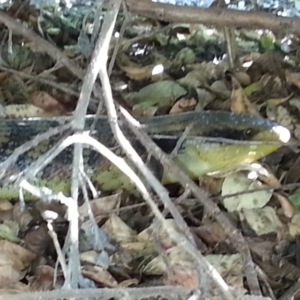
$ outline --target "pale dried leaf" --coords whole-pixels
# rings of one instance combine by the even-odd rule
[[[26,207],[22,208],[20,203],[19,202],[14,205],[14,206],[12,214],[14,222],[15,220],[19,226],[20,230],[25,231],[28,227],[28,226],[33,219],[32,215],[30,213]]]
[[[239,82],[232,76],[232,82],[233,88],[231,98],[231,111],[237,113],[245,113],[259,116],[259,114],[255,107],[249,100]]]
[[[293,217],[289,224],[288,223],[289,231],[290,235],[293,237],[298,237],[300,234],[300,213],[295,213]]]
[[[112,214],[111,216],[105,223],[102,227],[102,229],[106,231],[110,237],[111,238],[118,242],[123,243],[128,242],[132,242],[136,241],[137,237],[137,233],[129,227],[128,227],[126,223],[123,222],[116,214]]]
[[[155,239],[159,241],[160,245],[165,249],[171,248],[172,247],[176,245],[176,244],[169,236],[169,235],[166,230],[154,224],[152,224],[152,225],[144,230],[138,234],[138,239],[141,241],[147,242],[152,241],[155,235]],[[174,230],[178,231],[178,228],[176,222],[172,219],[167,219],[165,222],[165,228],[168,228],[168,230]]]
[[[212,222],[212,223],[205,224],[193,229],[193,233],[194,232],[205,242],[209,244],[212,243],[219,243],[226,240],[226,236],[225,232],[223,228],[220,224],[216,222]]]
[[[2,257],[0,257],[0,287],[2,288],[7,286],[18,281],[22,280],[25,276],[27,272],[28,271],[24,271],[18,270],[15,268],[14,269],[13,263],[12,261],[8,261],[7,264],[4,264],[3,260],[2,262]]]
[[[292,202],[289,200],[288,196],[287,196],[283,194],[277,193],[275,191],[274,195],[280,204],[282,209],[285,216],[289,218],[292,218],[296,211],[296,209]]]
[[[170,265],[171,266],[175,265],[194,269],[194,262],[191,256],[186,252],[185,252],[181,246],[176,246],[167,250],[166,250],[164,254]],[[144,274],[151,275],[160,275],[164,274],[167,270],[169,266],[166,266],[165,261],[162,256],[158,256],[153,259],[146,265],[144,267],[142,270]]]
[[[217,255],[211,254],[213,255],[208,255],[204,257],[213,265],[213,266],[225,280],[227,284],[235,288],[243,288],[243,263],[240,254],[226,255]]]
[[[5,200],[1,200],[0,203],[0,211],[5,211],[13,209],[13,206],[10,201]]]
[[[185,267],[184,268],[180,266],[173,266],[171,270],[168,270],[163,279],[164,284],[167,285],[181,286],[192,289],[196,289],[199,288],[199,275],[197,271],[197,270]],[[172,276],[167,276],[170,272]]]
[[[282,233],[285,229],[285,227],[276,214],[275,210],[271,207],[267,206],[262,208],[256,209],[246,209],[241,212],[240,213],[242,217],[246,220],[249,225],[255,232],[258,236],[270,233]]]
[[[121,193],[116,193],[116,194],[99,198],[90,201],[89,204],[91,208],[92,212],[94,216],[97,221],[98,222],[109,213],[113,210],[119,207],[121,199]],[[85,203],[79,207],[79,210],[80,218],[84,219],[84,218],[88,217],[88,205]]]
[[[11,284],[9,284],[5,286],[1,287],[1,283],[0,286],[0,295],[7,295],[11,294],[12,295],[22,293],[30,292],[30,289],[28,285],[18,281]]]
[[[103,286],[113,288],[118,286],[118,284],[115,278],[106,270],[98,266],[93,266],[85,265],[87,266],[83,266],[81,271],[83,276],[84,276],[94,281],[95,283],[103,285]]]
[[[258,191],[244,194],[242,194],[237,196],[224,199],[224,205],[227,210],[231,212],[235,211],[239,211],[243,209],[260,208],[264,206],[270,199],[272,195],[272,192],[267,190]],[[223,183],[222,190],[222,197],[227,195],[232,194],[263,187],[264,186],[255,181],[249,179],[241,174],[236,173],[230,175],[226,177]]]
[[[140,281],[136,278],[130,278],[132,279],[128,279],[123,281],[118,284],[118,287],[123,288],[124,288],[134,285],[132,286],[136,286],[139,282]]]
[[[8,285],[12,283],[22,279],[26,274],[26,270],[32,262],[35,257],[35,254],[28,250],[20,246],[10,242],[2,240],[0,243],[0,282],[2,286]]]

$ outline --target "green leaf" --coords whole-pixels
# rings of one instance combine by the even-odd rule
[[[290,195],[289,198],[290,200],[294,205],[298,212],[299,210],[300,212],[300,193],[295,193],[297,194]]]

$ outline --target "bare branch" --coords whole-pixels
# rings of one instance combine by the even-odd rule
[[[153,286],[148,288],[108,288],[86,289],[58,290],[42,292],[36,292],[26,293],[11,295],[1,295],[0,300],[7,300],[8,298],[12,300],[41,300],[39,299],[48,300],[53,300],[66,299],[75,298],[73,299],[94,297],[103,299],[103,300],[107,299],[123,297],[133,297],[137,299],[141,299],[153,297],[162,297],[170,299],[170,297],[179,297],[183,299],[187,299],[189,294],[191,294],[192,290],[186,288],[173,286],[169,286],[157,287]]]
[[[294,33],[298,35],[300,34],[300,20],[296,17],[284,17],[278,16],[268,13],[256,11],[240,11],[215,7],[211,8],[202,8],[187,6],[177,6],[169,4],[160,3],[156,3],[152,1],[144,0],[126,0],[127,7],[130,12],[140,14],[146,15],[153,18],[169,22],[180,23],[184,23],[201,24],[223,28],[224,26],[238,28],[244,28],[267,29],[277,32]]]
[[[2,179],[8,169],[9,168],[15,164],[19,157],[21,155],[37,145],[43,141],[47,140],[51,137],[55,135],[60,134],[64,132],[69,129],[70,129],[71,125],[70,124],[66,124],[66,125],[57,126],[57,127],[50,129],[46,132],[40,134],[36,136],[31,140],[25,143],[19,147],[15,149],[13,153],[3,162],[0,165],[0,179]]]
[[[235,228],[227,217],[207,195],[205,191],[199,187],[170,159],[167,156],[151,139],[148,135],[144,133],[141,129],[140,123],[133,118],[126,110],[121,107],[121,111],[128,123],[131,129],[140,140],[147,150],[157,158],[162,164],[166,170],[178,178],[178,181],[185,187],[191,190],[195,197],[205,208],[208,214],[209,214],[217,220],[224,229],[227,235],[231,240],[232,243],[241,254],[243,259],[245,273],[247,277],[250,290],[253,295],[260,295],[261,293],[258,281],[257,276],[251,256],[250,250],[242,234]]]
[[[155,216],[172,239],[186,251],[191,254],[197,264],[197,270],[199,273],[203,270],[211,277],[220,289],[225,299],[230,300],[235,299],[226,283],[215,269],[202,255],[195,246],[194,241],[186,224],[172,202],[166,190],[147,167],[125,136],[118,125],[118,118],[115,105],[113,101],[111,88],[106,68],[107,59],[102,58],[99,67],[99,77],[100,77],[104,94],[104,98],[112,131],[116,139],[129,159],[137,166],[147,181],[153,188],[160,197],[161,200],[165,206],[171,213],[178,224],[179,221],[179,228],[184,229],[184,235],[168,227],[163,216],[157,207],[147,191],[143,191],[139,189],[145,200],[151,208]],[[108,51],[109,40],[110,40],[112,33],[111,29],[115,22],[117,11],[115,8],[111,15],[111,26],[107,26],[107,31],[102,30],[102,35],[104,40],[102,49]],[[114,7],[119,7],[120,3],[120,0],[110,1]],[[101,53],[99,50],[99,56]]]

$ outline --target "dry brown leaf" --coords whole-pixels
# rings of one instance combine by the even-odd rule
[[[12,213],[13,215],[13,209],[9,209],[11,210],[4,210],[0,211],[0,222],[3,222],[8,221],[13,219]]]
[[[248,244],[252,251],[263,261],[268,261],[270,260],[273,253],[274,246],[276,245],[276,241],[267,240],[264,238],[252,238],[246,237]]]
[[[234,73],[234,76],[243,87],[249,86],[251,83],[251,79],[249,75],[245,72],[239,71],[241,72],[238,72]]]
[[[105,217],[107,217],[107,214],[111,212],[113,210],[119,207],[121,199],[121,193],[116,193],[116,194],[91,200],[88,205],[85,203],[79,207],[79,214],[81,219],[88,217],[88,213],[89,205],[97,222],[99,222]]]
[[[286,102],[292,98],[295,95],[291,94],[290,95],[284,98],[280,98],[268,99],[267,102],[268,104],[277,106],[282,104]]]
[[[206,224],[193,229],[193,232],[199,236],[203,241],[209,244],[214,243],[219,243],[226,240],[226,235],[223,228],[220,224],[216,222],[211,222],[213,223]]]
[[[285,216],[291,219],[296,212],[295,206],[293,204],[286,195],[279,193],[274,192],[274,194],[273,194],[277,199],[280,204],[282,209]]]
[[[91,250],[90,251],[86,251],[81,253],[80,256],[80,261],[85,263],[94,264],[96,265],[97,264],[97,260],[99,256],[99,253],[97,251]]]
[[[118,284],[118,287],[123,288],[125,288],[133,285],[136,286],[139,282],[140,281],[136,278],[133,278],[125,280]]]
[[[147,228],[138,234],[138,237],[140,241],[145,241],[145,242],[153,240],[153,236],[155,236],[155,238],[164,249],[168,249],[172,247],[177,244],[170,238],[170,237],[166,230],[165,230],[161,227],[157,227],[154,223]],[[176,223],[173,219],[167,219],[165,222],[165,229],[166,227],[170,230],[178,230],[178,227]]]
[[[197,102],[194,98],[188,99],[187,99],[184,98],[179,100],[174,104],[169,113],[172,114],[180,113],[183,112],[190,111],[194,109],[197,103]]]
[[[271,187],[278,188],[282,185],[281,184],[279,180],[268,170],[268,174],[266,175],[261,174],[263,173],[258,173],[258,176],[261,181],[267,185]]]
[[[286,236],[286,226],[278,217],[274,208],[269,206],[264,206],[266,207],[255,209],[246,209],[240,212],[240,218],[246,221],[252,230],[259,236],[267,234],[274,233],[281,237]]]
[[[132,230],[129,226],[120,219],[116,214],[112,214],[111,216],[105,223],[102,227],[102,229],[106,231],[110,237],[112,239],[113,239],[118,242],[122,243],[129,242],[133,242],[137,241],[137,235],[136,231]]]
[[[29,224],[33,219],[32,215],[30,213],[26,207],[24,208],[22,208],[20,203],[19,202],[14,205],[12,214],[14,222],[15,221],[16,221],[20,228],[20,230],[25,231],[28,227]]]
[[[106,270],[98,266],[93,266],[85,265],[87,266],[83,266],[82,271],[81,271],[83,276],[88,278],[94,281],[95,283],[103,285],[103,286],[113,288],[118,286],[118,283],[114,277]]]
[[[2,240],[0,243],[0,286],[4,287],[22,279],[23,279],[26,274],[26,270],[30,265],[33,261],[35,259],[36,255],[30,251],[20,246],[10,242]]]
[[[31,97],[30,102],[36,106],[44,110],[45,111],[54,115],[61,115],[66,113],[66,111],[64,108],[57,100],[47,93],[43,91],[39,91],[41,92],[34,93]]]
[[[198,289],[199,287],[199,279],[197,270],[191,268],[179,266],[173,266],[171,270],[168,270],[167,274],[164,275],[163,282],[166,285],[181,286],[192,289]],[[170,276],[167,275],[171,272]]]
[[[254,106],[249,100],[245,94],[239,82],[232,75],[232,84],[233,88],[231,98],[231,111],[237,113],[244,113],[259,116],[259,114]]]
[[[181,266],[184,268],[193,268],[194,266],[194,262],[191,256],[185,251],[183,249],[181,246],[176,246],[169,249],[167,249],[164,253],[164,259],[162,256],[158,256],[154,258],[148,263],[143,267],[142,271],[144,274],[151,275],[161,275],[168,271],[169,266],[174,266],[172,265]],[[166,265],[166,258],[168,262],[168,265]]]
[[[130,79],[140,81],[138,80],[142,80],[151,79],[153,66],[140,67],[130,66],[119,66],[126,74]]]
[[[40,255],[44,254],[45,250],[48,248],[52,241],[48,233],[48,230],[46,226],[42,225],[36,228],[32,228],[24,237],[25,247],[35,253]]]
[[[290,222],[291,223],[288,223],[289,232],[292,237],[298,237],[300,234],[300,214],[298,213],[296,213],[292,218]]]
[[[285,73],[287,81],[293,84],[298,88],[300,89],[300,79],[299,75],[293,73],[287,72],[286,71],[286,75]]]
[[[141,265],[141,259],[144,260],[146,256],[147,257],[153,257],[154,253],[156,254],[156,252],[153,246],[148,246],[147,243],[143,242],[135,242],[131,243],[122,243],[119,247],[117,252],[110,256],[111,263],[118,266],[125,271],[131,270],[136,267],[138,263],[139,268],[149,260],[145,260]]]
[[[0,72],[0,83],[1,83],[8,78],[9,75],[10,77],[10,74],[5,72]]]
[[[211,176],[204,176],[199,179],[199,180],[201,187],[205,189],[207,191],[212,195],[218,195],[221,191],[224,178],[215,178]]]
[[[0,261],[0,284],[0,288],[2,288],[7,286],[20,280],[22,280],[25,276],[27,272],[28,271],[24,271],[18,270],[13,266],[13,261],[11,260],[7,261],[7,263],[3,265],[1,261],[2,260],[2,256],[1,254]]]
[[[53,290],[54,276],[55,273],[53,268],[49,266],[45,265],[41,265],[36,268],[33,276],[28,276],[27,278],[30,288],[31,291],[44,291]]]
[[[298,157],[289,168],[286,173],[285,176],[284,180],[284,184],[287,184],[299,182],[300,178],[300,171],[299,173],[300,165],[300,157]]]

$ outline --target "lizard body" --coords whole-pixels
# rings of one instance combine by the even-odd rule
[[[178,148],[173,155],[173,160],[192,178],[197,178],[206,174],[222,170],[233,169],[239,165],[252,162],[278,149],[281,144],[262,144],[254,145],[246,141],[274,142],[283,140],[282,134],[289,134],[288,130],[269,120],[253,116],[222,112],[204,111],[206,112],[192,112],[141,119],[140,121],[144,129],[165,152],[170,153],[177,147]],[[0,171],[2,164],[13,152],[17,148],[37,135],[71,121],[71,117],[58,117],[54,118],[6,119],[0,120]],[[100,190],[112,191],[120,189],[130,190],[135,188],[129,178],[100,155],[88,148],[83,151],[87,174]],[[72,162],[72,146],[60,154],[37,175],[33,183],[39,186],[46,186],[58,192],[70,193],[70,173]],[[17,174],[24,171],[32,163],[66,135],[65,133],[50,138],[40,143],[19,157],[14,165],[9,168],[2,180],[3,183],[12,174]],[[94,122],[94,129],[90,134],[119,155],[124,155],[115,141],[107,117],[101,117],[87,116],[86,121],[87,131]],[[120,126],[139,154],[146,160],[147,154],[144,148],[136,139],[126,125],[121,121]],[[9,199],[18,198],[18,189],[12,184],[6,184],[0,190],[0,199]],[[227,138],[241,141],[241,144],[230,144],[214,141],[202,141],[197,139],[198,136]],[[158,167],[158,176],[163,183],[169,183],[176,182],[176,177],[162,170]],[[153,161],[151,166],[155,171],[158,162]],[[285,142],[289,137],[285,136]]]

